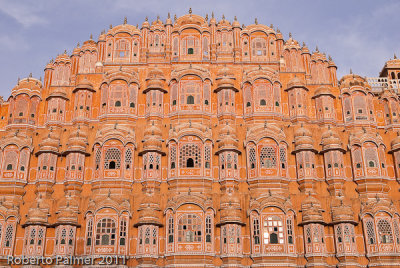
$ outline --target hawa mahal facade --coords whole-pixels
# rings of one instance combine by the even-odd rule
[[[388,60],[377,78],[367,78],[351,73],[337,80],[335,62],[317,49],[312,53],[303,42],[302,46],[290,35],[286,41],[278,29],[255,23],[246,27],[238,22],[198,16],[189,11],[187,15],[144,23],[140,27],[124,23],[102,32],[97,41],[91,38],[68,53],[60,54],[46,66],[43,81],[30,77],[19,80],[6,101],[0,100],[0,256],[5,267],[7,255],[34,257],[74,256],[79,257],[124,256],[126,264],[112,264],[107,267],[400,267],[399,199],[400,161],[400,114],[399,103],[400,59]]]

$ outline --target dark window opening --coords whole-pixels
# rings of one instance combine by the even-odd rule
[[[109,164],[109,169],[116,169],[116,162],[114,161],[110,161]]]
[[[191,95],[190,94],[187,98],[187,104],[194,104],[194,97]]]
[[[194,49],[192,48],[188,48],[188,54],[194,54]]]
[[[13,168],[12,164],[8,164],[6,169],[8,170],[12,170]]]
[[[263,99],[261,99],[260,102],[260,106],[266,106],[266,101]]]
[[[194,167],[194,160],[192,158],[188,158],[186,162],[186,166],[187,168],[191,168]]]
[[[130,105],[131,108],[135,108],[135,103],[131,102]]]
[[[276,233],[272,233],[271,235],[270,233],[270,244],[278,244],[278,237]]]
[[[172,105],[175,106],[177,102],[176,100],[173,100]]]
[[[250,107],[251,105],[251,103],[249,102],[247,102],[246,107]]]
[[[115,103],[115,107],[120,107],[121,106],[121,102],[120,101],[116,101]]]

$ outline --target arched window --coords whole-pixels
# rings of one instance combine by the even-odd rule
[[[284,242],[284,238],[283,240],[284,235],[283,228],[283,223],[281,218],[277,216],[268,216],[266,220],[264,220],[264,229],[263,227],[264,243],[267,244],[283,244]]]
[[[120,107],[121,106],[121,102],[120,101],[116,101],[115,103],[115,107]]]
[[[12,170],[13,168],[12,164],[8,164],[6,169],[8,170]]]
[[[178,224],[178,242],[185,242],[189,243],[194,242],[201,242],[202,240],[202,222],[200,217],[194,214],[185,214],[179,219]]]
[[[385,244],[386,243],[393,243],[393,239],[392,230],[390,223],[386,220],[384,219],[380,219],[377,224],[378,233],[380,238],[380,242]]]
[[[118,169],[120,168],[121,160],[121,153],[119,149],[117,148],[110,148],[105,151],[104,165],[104,169]]]
[[[211,218],[212,217],[208,216],[206,218],[206,226],[205,230],[206,234],[206,242],[211,242],[212,228],[211,222]]]
[[[201,152],[199,146],[195,144],[186,144],[181,147],[180,152],[179,161],[180,167],[185,168],[200,168],[201,166]]]
[[[188,48],[188,53],[186,54],[194,54],[194,49],[192,48]]]
[[[261,99],[260,102],[260,106],[266,106],[266,100],[265,99]]]
[[[253,221],[253,234],[254,244],[259,245],[260,243],[260,226],[259,221],[256,217]]]
[[[7,227],[5,231],[4,246],[4,247],[9,248],[7,247],[11,247],[13,238],[14,236],[14,227],[10,224],[8,225],[7,226]]]
[[[255,150],[254,148],[250,148],[249,151],[249,161],[251,169],[254,169],[256,165],[256,161]]]
[[[172,216],[168,219],[168,243],[173,243],[174,241],[174,220]]]
[[[194,104],[194,96],[190,95],[187,97],[187,104]]]
[[[101,245],[113,245],[115,244],[116,234],[116,225],[114,220],[107,218],[103,218],[97,223],[96,234],[96,246]]]
[[[126,244],[127,227],[127,223],[125,219],[122,219],[120,225],[120,235],[119,242],[120,240],[119,245],[121,246],[125,246]]]
[[[261,149],[260,160],[262,169],[263,168],[275,168],[276,166],[276,149],[270,146],[266,146]]]
[[[86,242],[86,246],[91,246],[92,244],[93,227],[93,222],[91,218],[88,222],[87,227],[87,232],[86,230],[87,235]]]

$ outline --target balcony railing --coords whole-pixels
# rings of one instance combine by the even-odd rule
[[[373,92],[376,93],[382,92],[384,89],[391,88],[397,93],[400,94],[400,79],[391,79],[380,77],[367,77],[367,80],[372,89]]]

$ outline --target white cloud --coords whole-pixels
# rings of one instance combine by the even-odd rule
[[[15,19],[19,23],[25,27],[28,27],[40,24],[46,24],[47,22],[45,18],[39,14],[41,10],[40,5],[37,4],[37,1],[34,1],[26,3],[10,0],[0,0],[0,11]]]

